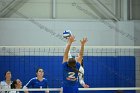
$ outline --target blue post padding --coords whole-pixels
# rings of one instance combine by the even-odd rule
[[[90,87],[135,87],[135,62],[135,57],[133,56],[116,56],[118,57],[112,56],[85,56],[84,59],[84,64],[85,72],[84,79],[85,77],[85,82],[90,85]],[[14,80],[18,78],[22,81],[23,85],[24,85],[32,78],[36,76],[36,69],[40,67],[44,69],[45,73],[45,75],[44,77],[48,79],[48,84],[50,88],[57,88],[61,87],[62,83],[62,56],[0,56],[0,72],[1,70],[0,77],[0,81],[3,80],[4,80],[4,75],[5,71],[10,70],[12,73],[12,80]],[[115,91],[94,91],[94,93],[115,93]],[[135,91],[125,91],[125,93],[135,93]],[[91,92],[86,92],[88,91],[79,93],[93,93],[93,91]]]

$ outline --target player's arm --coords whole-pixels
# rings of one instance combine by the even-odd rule
[[[89,84],[88,86],[84,81],[84,68],[81,66],[79,70],[81,73],[79,73],[79,83],[85,88],[89,88]]]
[[[49,88],[47,79],[43,79],[46,81],[43,82],[46,82],[46,88]],[[49,90],[46,90],[45,93],[49,93]]]
[[[87,41],[87,38],[83,38],[81,41],[80,39],[81,45],[80,51],[78,55],[79,56],[77,60],[77,62],[79,62],[81,64],[83,58],[84,48],[85,45]]]
[[[85,83],[82,75],[80,72],[81,75],[79,75],[79,82],[84,88]]]
[[[29,86],[31,86],[33,82],[33,77],[32,80],[31,78],[29,82],[28,80],[28,82],[23,88],[23,89],[27,89],[31,87]],[[28,93],[30,92],[26,90],[25,92],[24,90],[24,93]]]
[[[0,83],[0,89],[2,89],[1,82]]]
[[[46,90],[45,93],[49,93],[49,90]],[[47,86],[47,88],[48,88],[48,87]]]
[[[63,60],[63,62],[67,62],[68,60],[68,56],[69,52],[72,42],[76,41],[75,40],[75,37],[73,35],[69,37],[68,40],[64,53]]]
[[[81,85],[82,86],[85,88],[89,88],[89,85],[85,84],[84,80],[83,75],[82,73],[79,73],[79,82]],[[79,69],[80,72],[83,72],[81,70],[83,69]]]
[[[84,70],[80,65],[80,67],[79,71],[82,72],[78,74],[79,78],[79,82],[82,86],[85,85],[84,79],[83,74],[84,76]]]
[[[24,89],[28,89],[25,85],[23,88]],[[30,93],[27,91],[27,90],[23,92],[25,93]]]
[[[45,93],[49,93],[49,91],[45,91]]]
[[[0,89],[2,89],[2,86],[0,81]],[[0,93],[2,93],[2,91],[0,91]]]

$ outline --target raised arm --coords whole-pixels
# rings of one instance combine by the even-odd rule
[[[84,39],[80,40],[81,44],[80,53],[79,51],[77,62],[79,62],[81,64],[83,58],[84,48],[85,45],[87,41],[87,38],[82,38]]]
[[[69,37],[68,40],[64,53],[63,60],[63,62],[67,62],[68,60],[68,56],[71,45],[75,40],[75,37],[73,35]]]

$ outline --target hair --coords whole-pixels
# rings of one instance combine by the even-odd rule
[[[11,89],[15,89],[16,88],[15,84],[17,84],[17,80],[14,80],[11,85]]]
[[[6,76],[7,72],[10,72],[11,73],[11,71],[7,70],[9,71],[7,71],[3,74]]]
[[[36,71],[36,73],[41,69],[43,68],[38,68]]]
[[[68,62],[68,66],[73,67],[77,66],[76,65],[76,61],[75,58],[69,58]]]
[[[83,59],[82,57],[81,66],[84,67],[83,60]]]
[[[79,73],[81,73],[84,74],[81,72],[77,69],[76,68],[76,62],[75,58],[69,58],[68,63],[68,67],[70,67],[74,72]]]

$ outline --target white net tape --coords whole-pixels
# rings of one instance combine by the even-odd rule
[[[79,88],[80,91],[90,91],[103,90],[101,91],[106,90],[140,90],[140,87],[114,87],[116,88],[110,87],[112,88]],[[35,88],[31,89],[0,89],[0,91],[62,91],[62,88],[45,88],[37,89],[39,88]]]

